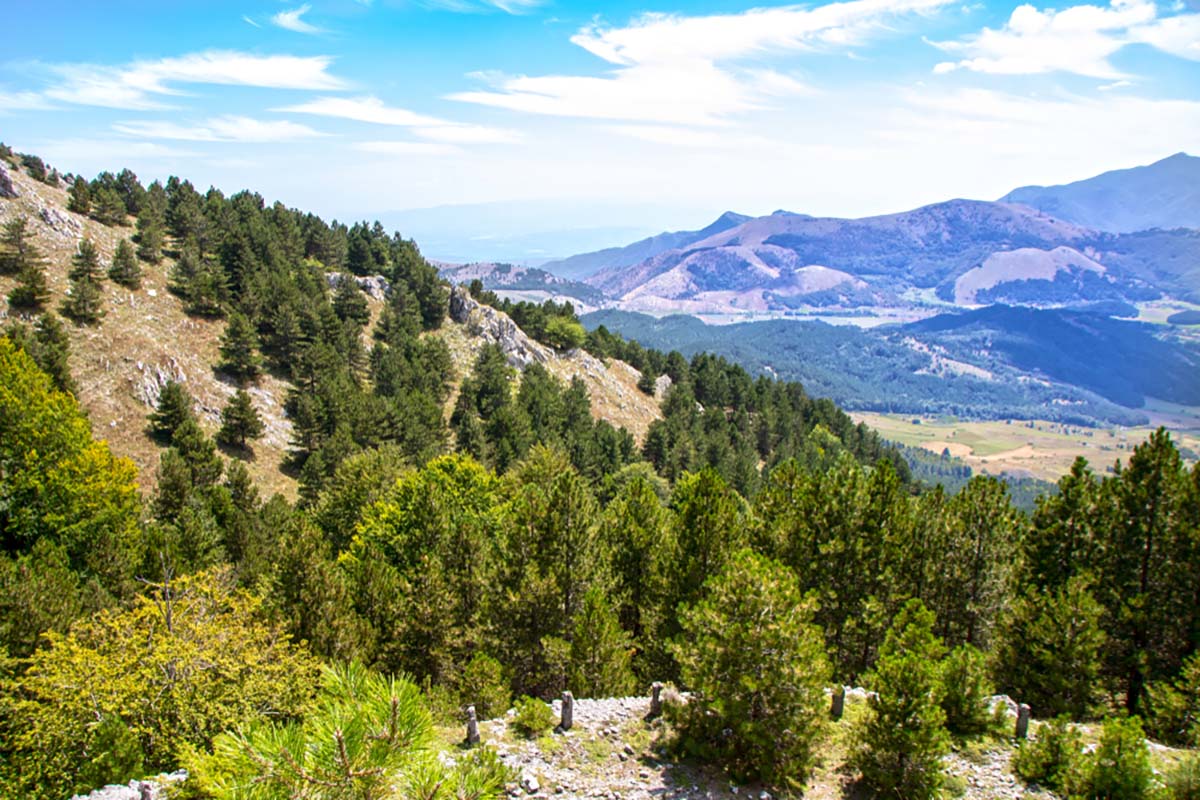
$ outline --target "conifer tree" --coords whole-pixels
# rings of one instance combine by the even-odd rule
[[[32,357],[39,368],[49,376],[57,390],[74,394],[77,390],[69,369],[70,342],[66,330],[54,314],[44,313],[38,317],[32,332],[22,323],[14,323],[3,332],[15,345],[24,350]]]
[[[622,629],[616,614],[606,599],[604,590],[594,585],[585,593],[582,608],[576,619],[571,644],[571,663],[568,683],[571,690],[579,697],[607,697],[624,696],[632,690],[634,682],[631,666],[632,642],[629,635]]]
[[[155,265],[161,261],[166,227],[164,220],[166,199],[161,186],[156,181],[148,191],[137,221],[137,237],[138,247],[137,254],[139,259]]]
[[[259,439],[265,430],[264,424],[248,393],[239,388],[221,413],[222,424],[216,438],[221,443],[246,449],[248,440]]]
[[[77,176],[74,181],[69,192],[68,210],[81,214],[87,215],[90,211],[91,205],[90,189],[87,181],[81,177]]]
[[[683,678],[694,694],[677,719],[683,747],[698,756],[717,760],[739,779],[759,780],[790,793],[802,787],[813,767],[827,709],[824,691],[831,674],[821,630],[813,621],[814,600],[803,596],[794,574],[784,566],[745,549],[731,555],[720,570],[707,581],[701,600],[680,612],[683,635],[673,647]]]
[[[98,282],[87,278],[80,278],[71,280],[70,293],[64,300],[60,307],[61,313],[71,319],[78,324],[96,324],[104,317],[106,313],[103,307],[103,298]]]
[[[253,380],[259,375],[261,368],[261,359],[256,351],[258,344],[258,339],[253,325],[243,313],[233,312],[228,319],[220,344],[221,359],[218,368],[241,380]]]
[[[136,290],[141,287],[142,272],[134,253],[133,248],[128,239],[122,239],[118,244],[110,267],[108,271],[108,277],[116,283],[129,289]]]
[[[125,224],[127,210],[124,202],[116,189],[108,186],[102,186],[92,193],[92,217],[102,224],[111,227]]]
[[[339,318],[343,320],[351,320],[361,327],[366,325],[370,319],[370,313],[366,297],[356,280],[351,276],[343,275],[339,280],[333,299],[333,307]]]
[[[189,468],[194,488],[206,488],[214,485],[220,480],[223,470],[223,463],[217,452],[215,445],[203,431],[194,417],[189,417],[177,428],[171,438],[172,448],[177,451]]]
[[[938,797],[944,780],[941,759],[948,749],[949,739],[944,724],[945,716],[936,696],[939,663],[945,653],[943,643],[933,634],[934,616],[919,600],[909,600],[896,617],[886,637],[869,683],[878,695],[870,701],[870,712],[858,732],[858,747],[854,760],[866,784],[881,797],[898,800],[932,800]]]
[[[20,275],[29,264],[42,264],[44,260],[39,248],[31,241],[33,234],[29,230],[26,218],[18,216],[5,224],[3,233],[0,237],[0,274],[11,275]]]
[[[76,254],[72,257],[72,266],[68,274],[70,281],[90,280],[98,282],[102,277],[102,272],[99,260],[99,254],[95,245],[90,239],[84,238],[79,243]]]
[[[17,284],[8,296],[9,305],[17,308],[32,309],[40,308],[48,299],[50,295],[44,267],[41,261],[27,258],[17,277]]]
[[[155,411],[150,414],[150,433],[163,442],[169,442],[179,427],[187,420],[194,418],[192,397],[181,383],[169,380],[162,388]]]

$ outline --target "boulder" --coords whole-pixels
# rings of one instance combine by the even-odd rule
[[[19,193],[12,181],[12,179],[4,163],[0,161],[0,198],[12,199],[18,197]]]

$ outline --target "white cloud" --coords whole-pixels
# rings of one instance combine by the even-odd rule
[[[200,124],[189,126],[166,121],[131,121],[114,124],[114,130],[131,136],[158,139],[204,142],[273,143],[321,137],[327,135],[308,127],[287,120],[267,121],[238,116],[224,116],[210,119]]]
[[[299,113],[339,118],[382,125],[399,126],[439,125],[444,124],[442,120],[397,107],[390,107],[378,98],[370,96],[348,98],[336,97],[324,97],[304,103],[273,109],[278,112]]]
[[[376,97],[365,96],[349,98],[324,97],[304,103],[273,109],[278,112],[310,114],[381,125],[412,128],[418,136],[437,141],[464,144],[497,143],[511,143],[521,140],[518,132],[504,129],[454,122],[396,107],[389,106]]]
[[[446,143],[463,144],[515,143],[522,140],[522,136],[516,131],[485,126],[458,124],[444,124],[431,127],[420,127],[412,129],[414,134],[423,138]]]
[[[1019,5],[1001,30],[988,28],[958,41],[930,42],[945,52],[966,56],[958,61],[938,63],[934,73],[945,73],[958,69],[995,74],[1022,75],[1063,71],[1091,77],[1112,80],[1127,77],[1111,63],[1110,58],[1127,45],[1141,43],[1180,57],[1200,60],[1200,13],[1158,19],[1158,9],[1152,0],[1113,0],[1109,6],[1078,5],[1059,10],[1040,10],[1029,4]]]
[[[689,17],[648,13],[622,28],[589,25],[575,34],[570,41],[617,68],[597,77],[572,75],[510,76],[482,73],[491,88],[452,94],[454,100],[537,114],[675,125],[722,125],[728,116],[763,107],[771,97],[811,93],[812,89],[798,79],[772,70],[739,68],[738,62],[800,51],[830,51],[858,45],[885,28],[896,16],[933,13],[954,0],[849,0],[816,7],[788,6],[751,10],[736,14]]]
[[[261,56],[233,51],[206,51],[182,56],[150,61],[136,61],[124,66],[115,67],[85,64],[62,64],[51,68],[63,81],[45,92],[48,97],[68,103],[138,110],[167,108],[159,97],[181,95],[178,84],[213,84],[285,89],[332,90],[345,88],[345,83],[327,72],[333,58],[326,56],[301,57],[286,55]]]
[[[258,28],[262,27],[259,23],[247,15],[243,15],[242,20],[253,27]]]
[[[365,141],[354,144],[354,149],[369,153],[387,155],[447,155],[462,152],[455,145],[424,142],[400,141]]]
[[[0,116],[12,111],[35,110],[49,110],[55,107],[42,96],[35,92],[8,92],[0,91]]]
[[[658,125],[613,125],[603,129],[636,139],[664,146],[703,149],[778,148],[782,144],[760,136],[738,134],[719,129],[703,129]]]
[[[1111,91],[1119,89],[1126,88],[1133,86],[1133,82],[1126,80],[1119,80],[1114,82],[1097,87],[1099,91]]]
[[[304,34],[316,34],[326,32],[322,28],[312,25],[301,18],[312,9],[309,4],[305,4],[293,10],[280,12],[271,17],[271,22],[278,27],[291,31]]]

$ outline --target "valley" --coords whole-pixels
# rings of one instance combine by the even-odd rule
[[[1134,447],[1146,440],[1160,424],[1169,426],[1177,446],[1186,459],[1193,463],[1200,459],[1200,407],[1167,409],[1157,405],[1158,411],[1151,413],[1156,425],[1131,427],[1080,427],[1040,420],[972,421],[941,417],[916,417],[909,415],[851,412],[852,418],[880,432],[886,439],[939,454],[945,452],[967,464],[977,474],[1008,475],[1034,478],[1053,483],[1067,473],[1076,458],[1084,457],[1095,472],[1108,472],[1116,460],[1127,462]]]

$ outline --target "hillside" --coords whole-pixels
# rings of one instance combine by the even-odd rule
[[[220,412],[235,392],[236,382],[215,368],[224,319],[187,314],[180,298],[168,290],[168,276],[176,260],[168,255],[159,265],[145,264],[142,288],[130,292],[106,280],[102,285],[106,317],[98,327],[65,324],[71,339],[70,367],[96,437],[108,441],[116,454],[130,458],[137,467],[143,490],[155,486],[161,449],[147,433],[147,418],[167,381],[181,381],[193,397],[202,427],[211,434],[220,426]],[[0,160],[0,185],[11,185],[16,197],[0,197],[0,225],[20,216],[27,218],[34,241],[48,256],[49,309],[57,309],[68,288],[67,271],[80,239],[87,237],[97,244],[102,262],[108,264],[119,241],[134,234],[133,227],[110,227],[67,209],[67,188],[33,180],[24,171]],[[537,360],[566,382],[576,374],[586,381],[596,417],[631,430],[640,441],[650,423],[661,415],[653,400],[635,389],[639,373],[621,362],[605,364],[579,353],[564,355],[531,341]],[[266,495],[278,492],[292,499],[297,494],[296,474],[282,468],[295,432],[283,406],[292,380],[269,371],[247,388],[267,428],[245,465]],[[469,373],[475,356],[489,339],[485,331],[449,317],[438,330],[425,334],[447,341],[453,360],[452,388]],[[377,277],[358,279],[367,288],[372,318],[377,321],[388,283]],[[15,283],[14,277],[0,275],[0,324],[31,318],[9,308],[5,298]],[[512,336],[523,335],[510,321],[504,327]],[[449,419],[454,394],[444,413]],[[508,319],[500,312],[492,312],[502,321]]]
[[[1200,158],[1180,152],[1149,165],[1107,172],[1084,180],[1057,186],[1027,186],[1016,189],[1001,198],[1000,202],[1022,204],[1083,226],[1114,233],[1127,233],[1155,228],[1185,228],[1200,229]]]
[[[606,298],[599,290],[585,283],[561,277],[542,268],[518,266],[505,263],[482,262],[466,264],[437,263],[441,275],[451,282],[466,285],[475,280],[480,280],[485,289],[493,290],[513,299],[538,301],[552,297],[558,299],[569,299],[582,311],[591,310],[606,304]]]
[[[906,326],[885,326],[868,330],[809,321],[777,320],[714,326],[684,315],[660,317],[610,310],[585,315],[583,321],[590,329],[604,326],[650,347],[722,354],[752,371],[800,382],[814,395],[827,396],[849,409],[922,414],[951,414],[971,419],[1046,419],[1088,425],[1101,423],[1144,424],[1146,416],[1136,410],[1148,394],[1183,404],[1196,404],[1200,391],[1197,347],[1185,341],[1166,337],[1151,327],[1082,312],[996,307],[960,315],[946,314]]]

